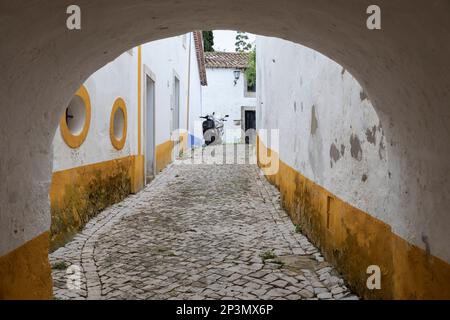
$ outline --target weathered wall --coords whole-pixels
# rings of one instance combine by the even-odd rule
[[[203,89],[203,115],[209,114],[215,111],[217,116],[222,117],[228,114],[229,116],[224,126],[225,130],[224,141],[227,143],[241,142],[241,124],[235,124],[234,120],[241,120],[241,106],[252,107],[256,106],[256,98],[252,97],[246,97],[244,93],[245,79],[244,73],[242,72],[235,86],[234,83],[234,69],[230,68],[207,68],[208,86]]]
[[[118,202],[122,200],[133,191],[133,186],[134,180],[133,170],[135,166],[135,156],[115,159],[56,172],[53,173],[52,182],[50,190],[51,208],[52,221],[51,226],[50,250],[56,249],[67,242],[92,218],[108,206]]]
[[[139,191],[143,184],[143,156],[145,144],[145,100],[138,107],[138,95],[144,96],[145,85],[145,73],[138,75],[138,62],[143,70],[149,70],[155,82],[155,141],[156,169],[158,173],[173,160],[172,150],[173,144],[171,140],[173,92],[173,79],[176,74],[180,81],[180,128],[186,130],[187,126],[187,114],[188,82],[194,95],[190,98],[191,112],[198,115],[201,102],[199,94],[200,86],[195,48],[189,34],[184,38],[180,36],[148,43],[128,51],[93,74],[84,84],[90,98],[91,106],[91,118],[89,132],[84,142],[77,148],[71,148],[64,141],[59,127],[53,142],[53,175],[50,189],[51,211],[52,218],[50,239],[52,251],[72,238],[87,222],[91,218],[106,207],[120,201],[130,193]],[[110,118],[114,102],[119,97],[125,101],[127,112],[127,136],[123,149],[117,150],[110,141]],[[181,133],[181,149],[185,149],[187,141],[186,133]],[[190,44],[193,73],[189,73],[189,48]],[[137,82],[140,76],[144,77],[142,82]],[[188,81],[188,75],[194,78]],[[143,86],[138,92],[138,85]],[[141,128],[137,127],[140,120]]]
[[[424,1],[420,0],[377,0],[383,12],[381,32],[368,30],[365,24],[367,6],[373,3],[367,0],[285,0],[281,6],[279,1],[262,0],[257,7],[252,0],[191,0],[187,1],[141,0],[77,1],[83,12],[82,31],[68,31],[64,19],[67,7],[73,3],[67,0],[36,0],[0,1],[0,38],[5,40],[0,45],[0,117],[3,121],[0,131],[0,253],[3,257],[50,229],[50,220],[48,195],[52,170],[51,144],[62,112],[74,93],[91,74],[129,49],[143,43],[196,30],[229,29],[280,37],[315,49],[338,62],[351,72],[364,88],[377,111],[385,131],[386,147],[390,165],[396,168],[397,181],[402,181],[394,187],[398,194],[409,194],[409,202],[400,197],[391,200],[399,210],[394,213],[408,225],[415,226],[413,243],[446,261],[450,260],[450,247],[439,243],[439,237],[449,228],[445,216],[450,206],[450,182],[447,175],[450,170],[450,146],[448,142],[450,117],[448,102],[450,95],[450,44],[448,37],[450,26],[448,15],[450,4],[447,0]],[[421,218],[410,224],[410,215]],[[393,227],[396,233],[403,231],[399,225]],[[443,220],[438,225],[429,222]]]
[[[391,226],[341,199],[318,184],[307,178],[298,171],[281,160],[278,153],[266,147],[259,136],[257,140],[258,158],[258,164],[266,174],[267,179],[279,188],[282,198],[283,205],[298,228],[319,246],[327,260],[336,266],[339,271],[344,275],[350,287],[362,297],[370,299],[450,299],[449,281],[450,277],[450,265],[437,257],[432,256],[424,250],[410,243],[394,233]],[[366,282],[368,277],[367,266],[378,265],[381,271],[381,290],[368,290]],[[273,161],[279,161],[279,170],[275,173],[266,166]]]
[[[350,73],[341,66],[317,52],[284,40],[258,36],[257,40],[258,50],[258,77],[261,91],[257,91],[258,101],[258,128],[280,128],[279,154],[283,161],[307,177],[353,205],[391,224],[401,222],[399,218],[386,213],[394,212],[395,206],[386,202],[391,179],[396,179],[389,176],[385,137],[382,125],[367,95]]]
[[[137,48],[126,52],[93,74],[84,84],[85,88],[90,100],[91,115],[88,133],[83,143],[77,148],[70,147],[63,139],[63,132],[59,126],[56,131],[53,142],[53,174],[50,189],[51,222],[50,235],[50,249],[54,250],[68,241],[94,216],[104,208],[121,200],[131,192],[136,191],[134,181],[137,177],[134,173],[135,159],[137,148],[137,56]],[[125,143],[122,149],[118,150],[113,145],[110,138],[110,119],[114,103],[120,97],[125,103],[127,114],[127,126]]]
[[[271,149],[280,159],[280,170],[267,178],[280,188],[284,204],[294,221],[324,252],[328,259],[336,264],[357,292],[369,298],[450,298],[450,266],[440,259],[430,256],[430,252],[413,245],[415,239],[423,237],[421,233],[417,234],[418,224],[422,218],[418,212],[408,212],[409,218],[406,222],[398,212],[405,209],[397,206],[398,196],[404,202],[411,202],[410,195],[402,193],[395,187],[403,182],[396,169],[396,165],[391,165],[386,148],[386,140],[381,123],[367,95],[355,79],[341,66],[313,50],[282,40],[264,37],[257,37],[258,96],[257,123],[259,129],[280,129],[279,147],[274,145]],[[366,288],[366,268],[374,264],[380,266],[383,274],[382,290],[371,291]],[[448,245],[448,234],[443,232],[435,236],[435,242],[427,244],[434,248]],[[444,220],[448,222],[448,217],[443,214],[435,222],[431,216],[428,224],[436,226]],[[263,134],[260,149],[269,143]]]

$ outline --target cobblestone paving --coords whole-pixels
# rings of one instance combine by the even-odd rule
[[[294,226],[280,205],[279,191],[268,183],[255,164],[188,164],[189,160],[178,160],[157,176],[155,180],[142,191],[105,210],[89,222],[83,230],[69,243],[51,254],[50,259],[53,266],[54,294],[56,299],[359,299],[345,287],[344,281],[305,236],[296,232]],[[67,284],[67,267],[72,265],[79,266],[81,279],[80,288],[69,290]],[[236,158],[243,159],[242,151]]]

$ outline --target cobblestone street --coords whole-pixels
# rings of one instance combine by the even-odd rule
[[[187,160],[177,160],[156,177],[144,190],[105,210],[89,222],[83,230],[68,244],[52,253],[50,259],[53,267],[54,293],[56,299],[359,299],[345,287],[344,281],[323,258],[318,250],[301,234],[296,232],[295,227],[280,205],[279,192],[268,183],[255,164],[189,164]],[[71,265],[79,266],[81,271],[81,287],[77,290],[68,290],[66,268]]]

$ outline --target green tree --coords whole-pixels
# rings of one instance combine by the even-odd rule
[[[256,87],[256,48],[253,48],[249,55],[248,66],[246,70],[245,69],[245,74],[247,81],[247,86],[250,92],[251,91],[255,91]]]
[[[213,45],[214,47],[214,38],[213,31],[202,31],[203,41],[204,51],[207,52],[213,52],[214,50]]]
[[[235,51],[238,52],[247,52],[251,50],[252,49],[252,45],[253,44],[249,43],[249,38],[246,32],[238,31],[237,32],[235,46]]]

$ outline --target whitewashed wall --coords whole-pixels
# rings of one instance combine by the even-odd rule
[[[113,61],[106,65],[91,76],[84,84],[89,94],[91,102],[91,119],[89,131],[86,139],[80,147],[75,149],[68,147],[62,138],[59,127],[56,132],[53,143],[53,171],[58,171],[91,164],[110,160],[136,154],[137,110],[137,49],[133,49],[133,54],[126,52]],[[119,97],[123,98],[126,103],[128,120],[127,137],[123,150],[116,150],[111,143],[109,134],[110,126],[110,117],[114,101]]]
[[[225,124],[225,135],[224,139],[226,143],[240,142],[241,138],[241,124],[235,124],[234,120],[241,120],[241,106],[252,107],[256,106],[256,97],[245,97],[245,77],[243,72],[242,72],[235,86],[234,81],[234,69],[220,68],[206,68],[207,73],[208,85],[203,88],[203,114],[209,114],[215,111],[217,116],[221,117],[229,114],[228,120]]]
[[[192,33],[188,39],[191,39],[191,52],[190,81],[189,114],[189,145],[200,145],[203,143],[203,139],[201,127],[201,119],[199,118],[202,114],[203,110],[202,93],[205,87],[202,86],[199,71],[199,67],[196,54],[195,47],[194,38]]]
[[[155,75],[155,110],[156,122],[155,120],[156,145],[164,143],[170,139],[172,123],[172,113],[171,108],[174,101],[173,92],[174,94],[174,77],[176,75],[180,82],[180,101],[179,108],[180,112],[179,123],[181,129],[186,129],[187,90],[189,51],[189,37],[184,42],[182,36],[156,41],[142,46],[142,63]]]
[[[257,128],[280,128],[279,154],[283,161],[311,180],[322,186],[345,201],[390,225],[394,233],[414,244],[444,259],[448,258],[448,231],[445,227],[448,221],[448,215],[438,210],[421,211],[411,204],[425,201],[423,193],[413,196],[412,187],[407,182],[410,176],[405,176],[398,163],[390,160],[389,153],[406,154],[409,150],[395,141],[386,141],[380,121],[373,107],[358,82],[341,66],[319,53],[305,47],[283,40],[266,37],[257,37]],[[394,124],[388,123],[391,129]],[[420,171],[417,180],[419,184]]]
[[[392,225],[399,222],[393,214],[394,209],[389,204],[388,195],[390,175],[388,168],[388,156],[385,151],[386,143],[380,121],[373,107],[358,83],[343,67],[317,52],[302,46],[283,40],[266,37],[257,37],[257,125],[258,129],[280,129],[279,153],[281,160],[308,178],[354,206]]]
[[[137,111],[138,79],[138,49],[134,48],[103,67],[86,80],[85,85],[89,93],[92,107],[90,128],[86,139],[82,145],[76,149],[69,148],[62,139],[59,127],[56,132],[53,143],[53,172],[119,158],[137,154],[137,124],[138,120]],[[169,141],[172,117],[171,108],[173,101],[173,78],[176,74],[180,81],[180,127],[185,130],[187,126],[187,106],[189,55],[189,46],[191,46],[191,54],[190,109],[191,113],[190,122],[199,117],[201,110],[201,89],[194,41],[191,33],[184,36],[178,36],[153,42],[142,45],[142,64],[152,71],[155,78],[155,87],[156,145]],[[109,134],[111,109],[117,97],[123,98],[127,106],[128,123],[126,144],[122,150],[117,150],[112,146]],[[144,112],[142,112],[142,139],[144,139]],[[143,76],[142,87],[142,94],[144,97],[145,80]],[[142,99],[142,109],[146,102]]]

